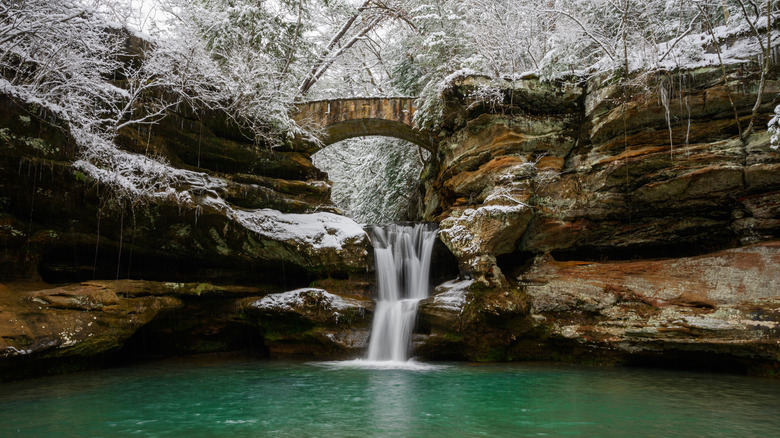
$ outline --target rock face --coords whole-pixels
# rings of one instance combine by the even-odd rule
[[[470,90],[482,85],[473,77],[455,84],[448,96],[452,122],[442,128],[450,133],[440,148],[438,165],[427,185],[425,218],[441,220],[445,241],[459,257],[514,255],[505,259],[550,253],[560,259],[602,258],[619,259],[689,255],[778,237],[780,153],[771,151],[765,127],[780,88],[780,80],[768,79],[756,124],[760,129],[745,142],[738,140],[735,119],[716,68],[670,75],[650,75],[636,79],[631,87],[611,84],[604,78],[594,78],[581,87],[564,83],[542,84],[532,79],[504,85],[504,101],[490,111],[469,101]],[[728,81],[744,128],[756,99],[757,79],[742,67],[731,70]],[[501,262],[474,270],[477,275],[487,274]],[[668,96],[665,107],[659,94]],[[497,229],[508,235],[498,238]],[[535,105],[548,100],[555,104]]]
[[[441,223],[441,240],[455,256],[462,281],[445,282],[420,304],[415,353],[430,359],[507,360],[557,360],[608,364],[629,363],[723,368],[769,376],[780,372],[780,243],[780,154],[771,150],[765,127],[780,88],[776,72],[770,73],[752,136],[741,141],[733,110],[744,129],[756,100],[757,76],[745,65],[728,70],[728,94],[718,69],[638,76],[625,85],[605,76],[578,83],[525,80],[500,84],[480,78],[462,78],[447,91],[438,152],[425,171],[424,219]],[[366,345],[372,310],[371,254],[366,233],[352,221],[337,214],[329,202],[329,188],[309,158],[311,151],[300,145],[281,150],[257,149],[220,115],[198,118],[185,111],[170,116],[152,131],[128,130],[119,139],[125,151],[161,156],[188,176],[180,182],[192,194],[189,204],[170,199],[144,204],[124,202],[71,166],[77,152],[67,134],[32,108],[4,97],[0,119],[0,380],[77,369],[141,357],[248,349],[262,357],[346,358],[359,356]],[[503,96],[489,102],[470,96]],[[454,277],[445,268],[432,277]]]
[[[45,373],[70,371],[154,356],[223,352],[241,350],[260,357],[323,357],[328,358],[356,356],[369,336],[371,302],[332,294],[320,289],[305,289],[280,293],[277,288],[214,285],[206,283],[170,283],[135,280],[97,280],[51,288],[42,283],[13,283],[12,288],[4,286],[0,290],[0,374],[4,379],[25,377]]]
[[[135,357],[213,352],[250,348],[263,357],[277,353],[271,341],[270,315],[252,316],[250,303],[265,295],[303,287],[315,281],[335,286],[335,292],[366,294],[366,275],[372,264],[368,234],[356,222],[340,215],[330,202],[330,186],[324,181],[325,175],[313,166],[306,148],[270,150],[254,145],[223,115],[171,114],[151,130],[133,128],[122,132],[117,142],[124,151],[165,158],[173,170],[184,176],[174,189],[188,191],[186,203],[174,196],[149,202],[120,201],[110,189],[90,179],[72,164],[78,153],[66,130],[34,109],[8,97],[0,97],[0,262],[0,313],[0,379],[67,370]],[[313,345],[336,357],[354,349],[344,341],[310,340]],[[188,284],[184,289],[170,288],[168,284]]]
[[[740,369],[765,374],[780,368],[776,310],[779,297],[776,240],[780,234],[780,153],[771,150],[765,128],[780,88],[777,71],[769,75],[752,136],[742,142],[733,113],[738,112],[741,129],[747,127],[757,96],[758,76],[749,65],[728,68],[727,89],[719,69],[641,75],[624,85],[609,76],[591,78],[587,83],[543,82],[533,79],[501,84],[478,78],[462,78],[445,93],[447,113],[440,134],[444,139],[425,185],[425,219],[441,221],[442,239],[458,258],[462,275],[473,279],[457,317],[436,305],[436,297],[423,305],[421,330],[431,332],[419,349],[426,357],[452,356],[483,360],[533,358],[615,362],[671,363],[719,358]],[[490,86],[502,99],[488,103],[471,98]],[[472,331],[483,333],[482,339],[470,338]]]
[[[780,278],[776,269],[780,260],[780,242],[775,241],[695,257],[635,262],[607,262],[603,263],[539,261],[524,277],[532,311],[531,317],[549,330],[546,342],[571,345],[573,349],[612,351],[612,356],[624,356],[631,361],[660,362],[662,354],[677,362],[719,360],[725,365],[756,373],[776,370],[780,355]],[[516,354],[523,355],[524,345]]]
[[[136,280],[94,281],[43,289],[48,285],[41,283],[12,283],[11,287],[1,286],[0,297],[2,304],[0,324],[0,374],[5,378],[24,377],[41,373],[75,370],[104,364],[125,347],[140,341],[139,330],[154,322],[172,326],[173,318],[179,323],[195,316],[181,318],[175,315],[191,305],[193,301],[208,302],[218,297],[227,298],[228,303],[244,296],[268,293],[259,288],[243,287],[222,287],[206,284],[159,283]],[[237,311],[220,313],[217,309],[211,309],[210,333],[204,337],[192,336],[188,349],[195,351],[221,350],[212,345],[207,347],[206,342],[230,342],[223,332],[243,326],[248,330],[252,329],[247,322],[240,319]],[[220,349],[228,349],[231,345],[223,344]],[[132,347],[124,352],[132,355]]]
[[[265,344],[274,357],[324,358],[356,358],[367,348],[371,324],[370,314],[373,309],[373,302],[369,300],[360,300],[332,294],[322,289],[305,288],[277,294],[268,295],[259,300],[252,302],[248,310],[250,316],[257,318],[258,325],[264,329]]]
[[[78,281],[95,278],[141,278],[190,282],[193,276],[203,281],[240,282],[287,282],[276,278],[283,268],[299,285],[328,274],[364,271],[368,261],[368,236],[353,220],[336,215],[329,201],[329,187],[303,151],[268,151],[216,134],[229,129],[217,117],[212,127],[173,115],[142,140],[135,129],[118,139],[131,150],[149,148],[148,154],[161,156],[186,173],[181,184],[193,194],[186,204],[175,198],[137,205],[130,200],[120,203],[109,189],[89,180],[72,165],[76,151],[64,132],[40,120],[15,101],[5,100],[0,122],[3,146],[0,155],[0,183],[3,195],[0,236],[4,243],[3,264],[0,273],[5,279],[28,278],[36,271],[48,282]],[[245,163],[230,163],[216,154],[245,155]],[[190,129],[201,133],[202,143],[190,143]],[[201,158],[187,156],[193,147],[201,149]],[[226,167],[237,173],[224,173]],[[253,272],[250,281],[244,273]],[[266,168],[265,162],[276,163]]]

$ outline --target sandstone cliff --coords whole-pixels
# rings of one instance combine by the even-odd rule
[[[118,197],[112,188],[89,178],[72,164],[78,153],[67,130],[37,108],[3,96],[0,117],[0,280],[0,378],[76,369],[140,357],[249,349],[265,357],[288,338],[306,336],[316,354],[341,355],[361,346],[327,337],[338,326],[363,327],[370,322],[370,310],[338,321],[305,319],[282,337],[267,321],[302,319],[280,311],[275,315],[254,311],[253,303],[268,295],[302,287],[314,282],[331,285],[332,291],[365,299],[368,293],[367,270],[371,263],[368,236],[359,225],[339,214],[330,202],[330,186],[324,181],[325,175],[312,165],[308,148],[267,149],[253,144],[225,115],[199,114],[183,109],[150,128],[126,129],[117,140],[123,150],[143,156],[162,157],[178,175],[169,199],[140,200]],[[325,308],[329,302],[315,302]]]
[[[780,238],[780,153],[771,150],[765,127],[780,91],[776,70],[766,83],[754,134],[740,141],[735,109],[742,127],[747,126],[758,88],[758,75],[745,65],[729,68],[726,86],[719,68],[707,68],[691,71],[648,73],[623,81],[604,75],[584,81],[541,82],[533,78],[506,84],[473,77],[456,80],[445,96],[447,106],[438,161],[427,169],[425,188],[425,219],[441,221],[441,237],[458,259],[462,275],[473,280],[470,286],[440,291],[458,298],[437,303],[436,296],[423,306],[423,322],[430,334],[419,347],[425,355],[485,359],[558,359],[602,362],[703,363],[711,366],[713,357],[727,366],[762,373],[779,369],[780,248],[774,239]],[[490,101],[474,97],[491,88],[501,97]]]
[[[780,275],[776,269],[780,261],[780,154],[771,150],[764,127],[780,88],[776,72],[769,78],[756,124],[759,128],[746,142],[739,139],[728,89],[744,127],[756,98],[757,76],[744,66],[729,69],[727,89],[718,69],[646,74],[632,79],[630,85],[605,75],[585,81],[543,82],[533,78],[500,85],[482,78],[461,78],[447,91],[438,152],[424,172],[424,219],[441,223],[441,238],[458,261],[461,279],[441,284],[422,305],[415,343],[417,354],[431,359],[536,360],[713,367],[771,376],[780,365]],[[308,148],[295,145],[283,150],[258,149],[220,114],[197,117],[187,111],[171,115],[154,129],[124,131],[120,139],[124,150],[163,157],[187,174],[180,184],[194,196],[187,204],[174,199],[142,204],[122,201],[71,166],[76,153],[66,131],[40,119],[38,110],[5,98],[0,116],[0,238],[3,243],[0,298],[0,375],[10,377],[71,370],[140,357],[249,349],[262,357],[355,358],[365,349],[372,309],[371,253],[365,233],[333,213],[324,175],[312,166]],[[478,91],[487,87],[501,98],[486,101]]]

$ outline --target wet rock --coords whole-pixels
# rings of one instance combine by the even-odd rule
[[[628,262],[559,262],[549,259],[541,260],[520,279],[530,300],[532,317],[547,335],[547,345],[555,345],[550,351],[587,349],[595,356],[603,352],[612,357],[621,356],[621,362],[640,362],[650,356],[672,360],[682,353],[721,356],[723,361],[737,363],[746,370],[763,366],[774,367],[780,355],[780,278],[775,267],[780,260],[780,243],[771,242],[694,257]]]
[[[460,281],[454,280],[441,284],[434,288],[430,297],[421,301],[418,306],[420,317],[424,319],[426,323],[434,327],[440,327],[446,330],[455,330],[459,325],[461,317],[471,297],[469,290],[474,280],[464,280]]]
[[[44,373],[60,372],[95,367],[122,355],[123,350],[139,332],[170,317],[185,308],[191,300],[205,300],[217,297],[229,302],[238,300],[245,296],[268,293],[260,288],[220,286],[202,283],[165,283],[130,280],[110,281],[106,280],[52,287],[42,283],[8,283],[0,286],[0,380],[22,377]],[[240,311],[237,306],[229,318],[239,318]],[[217,327],[212,322],[210,331],[214,333]],[[208,327],[209,322],[200,321],[198,323]]]
[[[305,288],[269,295],[248,304],[247,313],[262,330],[265,343],[270,352],[271,357],[338,358],[354,358],[360,356],[367,347],[371,324],[370,315],[374,307],[371,301],[339,296],[318,288]]]
[[[510,86],[477,78],[445,92],[447,117],[438,162],[426,171],[425,218],[441,221],[442,239],[458,259],[461,275],[473,277],[469,305],[457,318],[429,302],[421,304],[423,326],[432,332],[422,349],[432,358],[453,350],[458,358],[545,359],[608,363],[699,364],[722,360],[744,371],[768,374],[777,369],[780,356],[776,330],[777,273],[767,267],[776,265],[776,240],[780,235],[780,153],[770,149],[765,124],[773,110],[778,78],[772,72],[752,136],[742,142],[718,69],[641,74],[628,86],[607,75],[590,78],[579,96],[556,100],[557,85],[541,86],[523,82]],[[756,75],[746,66],[727,67],[732,88],[741,90],[733,100],[744,128],[757,97]],[[470,89],[495,87],[493,95],[522,95],[517,88],[528,86],[528,103],[546,95],[561,105],[556,109],[515,102],[523,111],[500,99],[476,103]],[[490,348],[483,348],[468,337],[470,330],[480,334]],[[509,214],[490,214],[495,207],[517,210]],[[670,93],[669,83],[683,84]],[[670,98],[665,106],[661,93]]]
[[[517,240],[522,236],[533,213],[529,206],[521,204],[512,206],[484,206],[475,210],[467,208],[460,216],[448,218],[441,222],[441,228],[440,237],[460,262],[462,271],[487,285],[500,284],[504,281],[503,275],[497,265],[494,255],[499,255],[511,252]]]
[[[435,288],[431,297],[419,302],[419,323],[421,330],[425,335],[418,338],[415,344],[415,354],[428,359],[437,360],[461,360],[488,361],[511,360],[509,348],[520,335],[528,331],[531,326],[527,321],[528,307],[527,300],[520,290],[513,288],[488,287],[473,280],[462,280],[443,283]]]

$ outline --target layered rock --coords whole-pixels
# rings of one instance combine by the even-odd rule
[[[430,334],[420,339],[419,352],[428,357],[457,357],[480,360],[541,358],[616,363],[723,363],[744,371],[769,375],[779,368],[780,348],[776,327],[778,298],[777,244],[780,228],[780,153],[771,150],[765,127],[780,89],[776,71],[768,76],[752,135],[743,141],[734,116],[736,110],[742,130],[747,126],[757,96],[759,75],[747,65],[728,68],[727,87],[719,69],[639,75],[627,83],[605,75],[580,83],[544,83],[532,78],[508,84],[468,77],[454,82],[445,95],[448,114],[442,127],[443,144],[425,186],[426,218],[442,222],[442,239],[458,258],[462,276],[473,279],[457,311],[438,305],[435,297],[422,304],[422,331]],[[503,98],[488,103],[471,97],[490,86]]]
[[[443,357],[474,360],[558,360],[610,364],[643,364],[719,369],[765,375],[775,375],[780,361],[780,276],[776,273],[780,258],[780,242],[770,242],[698,256],[661,260],[604,262],[556,261],[548,256],[539,258],[520,278],[515,289],[475,287],[473,282],[441,286],[436,295],[421,304],[421,318],[428,334],[417,348],[426,357]]]
[[[330,189],[323,174],[312,165],[308,148],[270,150],[253,144],[224,115],[196,116],[187,111],[169,116],[151,129],[127,129],[116,140],[124,153],[160,157],[169,164],[163,169],[174,183],[167,198],[137,199],[118,197],[113,187],[91,180],[74,163],[78,153],[67,131],[56,119],[41,117],[36,108],[2,97],[0,117],[0,273],[3,316],[17,323],[0,324],[0,377],[23,375],[22,368],[42,372],[72,369],[123,357],[133,350],[133,356],[183,354],[240,349],[254,344],[263,356],[270,353],[263,340],[268,326],[264,318],[245,320],[249,303],[238,302],[236,294],[210,293],[196,299],[173,290],[157,293],[169,283],[207,283],[231,292],[251,285],[255,292],[241,292],[237,297],[255,297],[338,278],[340,290],[358,289],[364,294],[366,272],[371,265],[368,235],[355,221],[339,215],[330,202]],[[131,288],[93,284],[92,280],[154,280]],[[170,318],[182,320],[178,326]]]
[[[724,366],[739,367],[743,370],[758,373],[777,371],[780,360],[780,278],[776,269],[780,261],[780,242],[771,242],[694,257],[636,262],[608,262],[604,263],[539,261],[524,277],[532,311],[532,318],[548,329],[546,343],[571,346],[572,350],[611,351],[606,357],[622,356],[619,360],[658,362],[663,360],[682,362],[691,361],[704,366],[709,360],[721,361]],[[524,345],[515,354],[526,354]]]
[[[6,101],[7,109],[0,120],[3,127],[0,182],[5,196],[2,220],[6,225],[1,231],[8,263],[3,265],[5,278],[27,278],[36,270],[48,281],[75,281],[94,278],[133,277],[179,280],[195,275],[204,280],[218,280],[222,277],[242,277],[248,268],[264,276],[273,274],[284,264],[304,282],[332,272],[362,271],[367,263],[368,236],[354,221],[337,215],[329,200],[329,188],[305,153],[258,150],[246,140],[243,144],[218,135],[207,126],[172,116],[148,136],[149,141],[133,147],[149,149],[148,154],[166,157],[174,166],[167,172],[178,172],[170,198],[137,203],[132,200],[119,201],[110,189],[90,180],[72,164],[76,153],[71,140],[60,130],[40,120],[15,101]],[[235,176],[210,170],[220,167],[220,162],[201,158],[197,169],[176,151],[185,148],[200,148],[205,156],[240,149],[253,158],[231,168],[239,173]],[[202,143],[185,144],[187,132],[179,129],[194,129],[201,132]],[[265,161],[284,163],[285,169],[256,169],[254,174],[246,174],[256,165],[262,168]],[[120,138],[119,143],[132,143],[134,131]],[[175,195],[176,190],[186,190],[184,197]]]
[[[278,287],[223,286],[206,283],[179,283],[136,280],[95,280],[56,287],[34,282],[20,283],[0,287],[0,380],[25,377],[46,373],[73,371],[152,357],[237,351],[260,357],[356,357],[368,337],[371,302],[329,293],[321,289],[304,289],[280,293]]]
[[[562,82],[545,84],[533,79],[490,86],[501,88],[504,98],[490,109],[473,103],[469,97],[473,88],[488,86],[473,78],[454,83],[448,96],[451,123],[444,125],[445,140],[440,148],[438,164],[426,186],[426,218],[441,220],[445,241],[462,260],[510,254],[520,258],[549,252],[562,259],[597,258],[672,257],[703,252],[777,237],[780,154],[771,150],[765,128],[780,82],[773,76],[767,80],[754,134],[744,142],[739,139],[733,111],[727,99],[719,69],[714,68],[674,74],[644,75],[627,86],[598,76],[579,86]],[[729,86],[742,127],[746,127],[758,88],[757,77],[743,66],[729,70]],[[498,205],[515,214],[498,218],[506,235],[496,244],[496,220],[487,220]],[[502,264],[482,262],[470,263],[477,276],[488,275]]]
[[[69,371],[104,365],[115,356],[122,356],[124,347],[140,342],[139,330],[161,321],[169,328],[182,324],[192,326],[196,316],[191,312],[181,312],[194,302],[228,301],[234,304],[241,297],[268,293],[262,289],[252,287],[218,286],[207,284],[159,283],[137,280],[97,281],[54,287],[35,282],[13,283],[0,288],[2,304],[0,324],[0,375],[3,379],[24,377],[41,373]],[[196,323],[198,327],[209,326],[209,333],[205,335],[196,331],[190,333],[189,351],[223,351],[235,346],[224,333],[229,329],[244,326],[249,330],[254,330],[239,318],[240,311],[212,308],[209,316],[211,324]],[[183,352],[183,348],[169,345],[171,354]],[[133,346],[124,352],[131,355]],[[210,341],[220,345],[207,345]]]
[[[257,324],[263,328],[265,344],[274,357],[322,358],[358,358],[367,347],[371,324],[370,314],[373,310],[373,301],[339,296],[317,288],[303,288],[301,289],[266,296],[259,300],[252,302],[246,313],[257,320]]]

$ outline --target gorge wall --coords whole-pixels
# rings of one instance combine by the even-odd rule
[[[311,150],[299,145],[271,150],[254,144],[223,113],[197,114],[183,107],[150,129],[145,127],[122,130],[117,142],[123,150],[164,160],[177,181],[168,199],[119,198],[114,188],[90,179],[73,164],[77,154],[67,129],[40,109],[4,96],[0,102],[0,241],[0,379],[74,370],[148,357],[244,350],[262,357],[289,350],[288,344],[304,343],[296,354],[337,356],[353,350],[353,340],[332,335],[349,321],[360,339],[367,338],[370,321],[370,244],[367,234],[353,221],[335,213],[325,175],[310,163]],[[264,297],[306,287],[315,282],[356,298],[347,300],[313,288],[286,296],[299,305],[294,310],[285,304],[265,306]],[[341,306],[342,314],[321,310]]]
[[[780,242],[780,154],[771,150],[765,128],[780,89],[777,71],[770,74],[754,132],[745,143],[739,139],[729,92],[745,128],[757,96],[758,76],[746,66],[729,67],[727,88],[718,69],[646,74],[625,83],[607,75],[582,81],[542,82],[533,78],[500,84],[480,77],[460,78],[444,94],[445,116],[434,135],[442,140],[437,153],[423,172],[422,219],[441,223],[440,269],[433,276],[440,285],[421,303],[414,354],[431,359],[490,360],[553,360],[573,362],[711,367],[775,376],[780,365]],[[149,357],[244,350],[263,357],[343,358],[360,356],[366,348],[373,307],[373,262],[367,233],[332,207],[325,175],[311,164],[311,148],[301,144],[273,150],[255,146],[222,114],[197,115],[183,108],[152,129],[123,130],[119,145],[130,152],[163,157],[182,174],[179,188],[193,195],[187,203],[173,198],[151,202],[120,201],[110,189],[87,178],[72,165],[76,152],[67,132],[37,109],[4,97],[0,114],[0,258],[0,379],[67,371]]]
[[[671,73],[646,73],[623,82],[603,74],[584,82],[541,82],[533,78],[497,85],[482,78],[460,78],[445,93],[446,110],[438,161],[430,165],[425,176],[425,219],[441,222],[441,238],[457,257],[466,282],[443,285],[422,307],[424,332],[419,345],[422,356],[491,360],[545,359],[610,363],[642,363],[723,368],[763,374],[777,373],[780,356],[780,243],[780,153],[771,150],[765,127],[776,105],[780,84],[776,71],[769,75],[755,123],[757,130],[743,143],[735,119],[735,109],[744,130],[756,100],[760,75],[744,65],[728,68],[727,86],[718,67]],[[488,102],[472,96],[487,95],[499,96]]]

